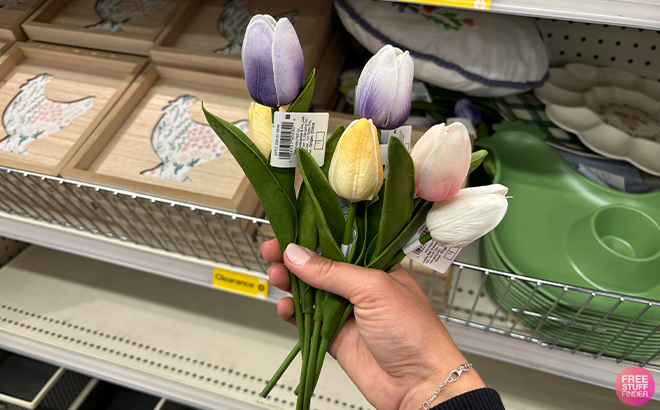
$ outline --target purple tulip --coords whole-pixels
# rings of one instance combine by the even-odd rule
[[[409,117],[411,106],[412,82],[414,75],[414,62],[408,51],[404,52],[390,45],[386,45],[368,61],[363,70],[358,81],[355,105],[357,117],[371,119],[376,127],[380,129],[394,129],[404,124]]]
[[[271,107],[278,107],[292,103],[298,95],[303,83],[304,59],[301,46],[294,28],[287,18],[281,18],[277,23],[271,15],[255,15],[251,20],[247,28],[241,54],[247,87],[252,98],[260,104]]]
[[[469,100],[465,99],[460,99],[456,104],[454,110],[456,116],[468,119],[475,127],[479,124],[481,120],[481,116],[480,112]]]

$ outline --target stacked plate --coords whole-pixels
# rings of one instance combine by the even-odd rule
[[[651,357],[660,350],[660,332],[654,333],[660,322],[660,304],[643,302],[638,299],[660,300],[660,225],[660,194],[625,194],[599,185],[579,174],[543,141],[514,126],[500,127],[494,136],[479,141],[480,146],[489,150],[496,163],[495,182],[509,186],[509,211],[500,225],[483,239],[482,263],[491,268],[543,280],[599,291],[595,293],[570,289],[565,292],[563,286],[540,285],[535,293],[536,282],[515,280],[509,285],[509,278],[490,275],[487,284],[488,289],[504,308],[519,317],[522,323],[559,345],[620,357]],[[618,295],[631,295],[622,300]]]

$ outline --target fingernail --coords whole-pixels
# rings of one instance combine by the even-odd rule
[[[286,253],[288,258],[294,265],[299,266],[304,266],[311,258],[313,254],[312,251],[304,247],[291,243],[286,247]]]

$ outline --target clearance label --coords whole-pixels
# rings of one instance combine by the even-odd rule
[[[471,9],[490,10],[491,0],[424,0],[420,1],[416,0],[407,0],[405,2],[410,2],[427,4],[431,5],[453,7]]]
[[[266,299],[268,294],[268,280],[240,273],[218,268],[213,268],[213,285],[216,287],[238,293],[262,299]]]

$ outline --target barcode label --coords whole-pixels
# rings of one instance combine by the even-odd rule
[[[281,127],[280,137],[279,152],[279,158],[289,160],[292,155],[292,144],[293,138],[294,126],[293,122],[282,122]]]
[[[387,154],[388,150],[388,144],[391,137],[395,137],[400,139],[403,143],[409,153],[411,149],[412,127],[413,126],[405,125],[398,128],[391,130],[381,130],[380,143],[381,143],[380,148],[382,163],[384,167],[384,177],[387,178],[387,173],[389,168],[388,163],[388,158]]]
[[[424,265],[441,273],[445,272],[457,256],[461,248],[455,248],[443,246],[432,240],[420,246],[406,255],[408,258]],[[428,232],[428,229],[425,224],[418,230],[415,240]]]
[[[293,168],[297,167],[296,149],[301,148],[306,149],[321,167],[324,163],[325,147],[329,115],[328,113],[300,113],[276,112],[274,115],[270,164],[275,167],[284,168]]]

